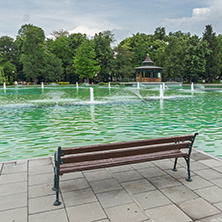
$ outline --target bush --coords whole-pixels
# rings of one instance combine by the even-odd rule
[[[111,85],[120,85],[120,82],[110,82]]]
[[[59,85],[69,85],[71,83],[67,82],[58,82]]]
[[[105,85],[107,84],[103,82],[99,82],[98,85]]]

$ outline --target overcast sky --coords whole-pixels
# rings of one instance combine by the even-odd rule
[[[96,33],[109,29],[114,33],[117,40],[119,41],[134,34],[139,33],[153,34],[156,27],[165,27],[167,33],[180,30],[184,32],[188,32],[201,36],[207,24],[213,25],[213,30],[218,34],[222,34],[222,0],[133,0],[46,0],[0,0],[0,36],[7,35],[15,38],[20,27],[24,24],[32,24],[42,28],[48,37],[53,31],[57,31],[62,29],[70,31],[72,33],[78,32],[85,33],[92,36]]]

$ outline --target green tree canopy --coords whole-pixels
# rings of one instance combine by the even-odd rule
[[[6,80],[3,67],[0,66],[0,84],[3,84]]]
[[[218,75],[218,50],[217,46],[218,46],[216,35],[217,34],[213,32],[213,28],[212,25],[206,25],[205,30],[203,34],[203,39],[208,42],[208,48],[210,51],[210,53],[205,55],[206,61],[206,70],[205,77],[207,81],[208,82],[212,82]]]
[[[117,81],[118,80],[129,80],[130,77],[133,77],[134,72],[135,74],[134,68],[132,65],[133,53],[127,47],[120,45],[118,45],[114,50],[115,54],[114,67],[114,75]]]
[[[99,72],[100,68],[97,61],[95,60],[96,56],[93,43],[92,41],[86,40],[80,46],[78,50],[74,59],[74,65],[76,74],[78,74],[80,78],[86,78],[86,82],[89,83],[89,79],[91,79]]]
[[[102,81],[106,82],[109,81],[110,76],[113,68],[113,51],[111,47],[111,45],[114,41],[114,37],[112,33],[109,31],[105,31],[103,32],[98,33],[100,34],[95,34],[94,39],[95,48],[96,58],[100,66],[101,70],[100,70],[98,78]]]
[[[45,36],[44,31],[40,28],[29,24],[22,26],[18,33],[17,39],[20,44],[21,54],[21,59],[23,66],[23,71],[26,76],[26,79],[35,83],[38,81],[50,80],[53,81],[60,80],[62,72],[61,61],[55,56],[50,52],[49,52],[45,46]],[[54,75],[51,73],[54,72]]]
[[[200,38],[196,35],[192,36],[193,37],[188,38],[186,43],[185,48],[184,65],[185,63],[184,78],[188,80],[190,81],[188,82],[196,82],[199,80],[198,79],[202,78],[204,73],[205,73],[206,61],[205,57],[208,53],[209,55],[209,50],[207,49],[208,43],[204,40]]]

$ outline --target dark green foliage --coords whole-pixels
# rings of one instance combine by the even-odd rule
[[[99,67],[97,60],[96,62],[96,55],[93,43],[92,41],[86,40],[80,46],[76,54],[74,61],[74,66],[76,74],[78,74],[81,79],[85,79],[87,83],[89,83],[89,79],[93,79],[98,73],[100,69],[100,65]]]
[[[0,66],[0,84],[3,84],[6,80],[4,71],[3,67]]]
[[[105,82],[117,80],[133,80],[135,77],[135,67],[140,66],[148,52],[155,65],[163,67],[163,80],[175,80],[194,81],[204,80],[210,82],[222,79],[222,35],[216,36],[211,25],[207,25],[202,37],[179,31],[175,32],[171,32],[167,35],[164,27],[157,27],[153,35],[149,35],[142,33],[137,33],[130,37],[125,39],[114,47],[114,36],[109,30],[96,34],[91,40],[84,34],[78,33],[70,34],[65,30],[53,31],[54,39],[45,39],[44,31],[40,28],[30,24],[26,24],[21,27],[15,40],[11,37],[5,36],[0,36],[0,66],[1,68],[0,81],[10,81],[11,83],[16,80],[30,81],[35,83],[43,81],[61,81],[73,83],[77,81],[90,80],[100,82]]]
[[[100,34],[95,34],[94,39],[96,58],[99,64],[101,69],[98,75],[98,77],[100,80],[101,81],[107,82],[110,80],[113,67],[113,48],[112,50],[111,45],[114,41],[114,38],[112,33],[109,31],[106,31],[102,32],[98,33]]]
[[[31,25],[23,25],[19,31],[17,40],[18,40],[20,44],[21,56],[21,61],[23,65],[23,71],[26,77],[26,80],[31,81],[35,83],[42,81],[56,81],[60,80],[62,72],[62,65],[60,60],[54,55],[46,49],[45,44],[45,36],[44,32],[41,28]]]
[[[203,39],[208,42],[208,48],[210,52],[210,53],[206,55],[206,68],[205,77],[208,82],[212,82],[218,75],[218,50],[217,46],[218,46],[216,35],[217,34],[213,32],[213,28],[212,25],[208,25],[205,27],[205,31],[203,34]]]
[[[118,81],[123,80],[125,81],[130,80],[130,77],[133,77],[135,72],[134,69],[133,65],[132,67],[133,52],[130,51],[126,46],[118,45],[114,50],[115,54],[114,67],[114,71],[112,76]]]

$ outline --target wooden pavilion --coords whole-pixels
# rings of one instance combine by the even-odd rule
[[[154,66],[154,62],[150,59],[150,57],[148,53],[146,59],[142,62],[142,66],[138,67],[135,68],[136,72],[136,81],[139,82],[161,82],[162,80],[162,67]]]

